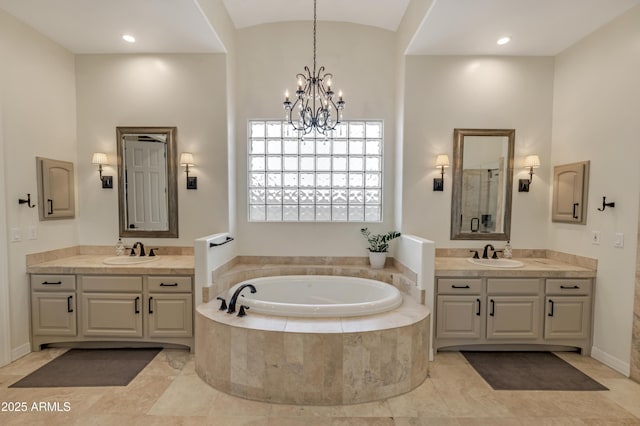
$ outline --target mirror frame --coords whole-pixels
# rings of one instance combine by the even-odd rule
[[[119,228],[119,237],[172,238],[178,238],[178,201],[177,178],[177,127],[116,127],[117,143],[118,190]],[[123,136],[130,134],[149,134],[148,133],[167,134],[167,149],[166,153],[167,165],[167,208],[168,230],[164,231],[155,230],[151,231],[137,230],[131,230],[126,227],[125,184],[125,170],[123,159]]]
[[[453,166],[453,183],[451,209],[451,229],[450,236],[451,240],[510,240],[512,201],[515,136],[515,129],[455,129],[454,131]],[[505,206],[503,220],[504,227],[503,232],[485,233],[481,233],[461,232],[462,226],[462,182],[464,143],[465,136],[506,136],[508,139],[508,154],[507,169],[505,183]]]

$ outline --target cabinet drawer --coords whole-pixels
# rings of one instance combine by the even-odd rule
[[[75,275],[51,275],[33,274],[30,279],[32,290],[43,291],[75,290],[76,286],[76,279]]]
[[[527,294],[537,295],[541,292],[542,286],[542,280],[537,278],[509,278],[499,279],[496,278],[487,280],[487,294],[506,294],[510,295]]]
[[[82,276],[81,279],[82,290],[85,292],[142,292],[142,276]]]
[[[592,291],[592,281],[589,279],[546,279],[546,294],[555,295],[590,295]]]
[[[438,294],[480,294],[482,285],[481,286],[482,280],[477,278],[472,278],[468,279],[464,278],[438,278],[438,286],[437,290]]]
[[[148,276],[148,292],[175,292],[188,293],[192,292],[191,277],[187,276]]]

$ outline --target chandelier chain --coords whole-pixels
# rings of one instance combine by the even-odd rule
[[[316,71],[316,37],[317,30],[316,32],[317,20],[317,0],[314,0],[314,14],[313,35],[313,73],[315,77]]]

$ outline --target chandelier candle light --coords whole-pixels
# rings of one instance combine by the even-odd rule
[[[342,113],[345,103],[342,96],[342,92],[338,92],[338,100],[334,102],[334,93],[331,87],[333,74],[325,72],[324,65],[316,70],[316,36],[317,18],[316,9],[318,0],[314,0],[313,37],[313,71],[307,66],[303,67],[305,72],[297,74],[297,89],[295,93],[295,103],[290,101],[289,94],[287,90],[283,104],[285,111],[285,119],[296,130],[306,135],[314,130],[325,135],[330,131],[335,129],[342,119]]]

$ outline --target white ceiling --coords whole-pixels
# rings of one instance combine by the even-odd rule
[[[554,55],[636,5],[640,4],[640,0],[435,0],[415,35],[406,53],[412,54],[487,55]],[[224,47],[197,2],[205,0],[0,0],[0,7],[74,53],[175,53],[224,52]],[[411,0],[318,0],[318,20],[350,22],[375,26],[392,31],[397,30]],[[313,16],[313,0],[223,0],[236,28],[281,21],[311,20]],[[497,46],[495,42],[501,35],[510,35],[514,41],[504,46]],[[137,41],[134,45],[123,42],[120,38],[125,33],[136,35]]]

